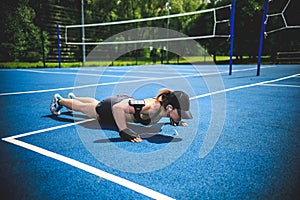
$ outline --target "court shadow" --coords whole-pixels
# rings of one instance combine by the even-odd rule
[[[44,118],[49,118],[57,121],[64,122],[74,123],[74,119],[60,117],[55,115],[50,114],[50,115],[41,116]]]
[[[74,118],[88,119],[89,119],[89,117],[85,115],[81,114],[74,114],[71,112],[63,112],[58,116],[50,114],[49,115],[41,116],[44,118],[49,118],[57,121],[64,122],[75,123],[73,122],[80,121],[75,119]],[[66,117],[62,117],[64,116],[67,116],[72,117],[73,119]]]
[[[180,138],[175,138],[170,136],[166,136],[158,134],[156,134],[149,136],[150,135],[145,136],[144,134],[141,134],[141,138],[144,140],[146,140],[151,143],[160,144],[176,142],[179,142],[183,140]],[[94,143],[109,143],[114,142],[112,143],[124,142],[128,142],[120,138],[110,138],[106,139],[102,139],[94,141]]]
[[[171,136],[168,136],[159,134],[159,132],[161,132],[163,126],[167,125],[171,125],[168,123],[159,123],[148,126],[140,126],[136,124],[131,123],[127,123],[127,127],[139,134],[143,140],[146,140],[151,143],[162,144],[162,143],[179,142],[183,140],[180,138],[175,138]],[[58,121],[72,123],[76,122],[78,118],[85,119],[89,119],[89,117],[85,115],[68,112],[62,112],[60,116],[51,115],[41,116],[43,117],[50,118]],[[117,127],[113,126],[108,126],[104,124],[99,125],[101,124],[96,120],[92,120],[94,121],[90,121],[79,124],[77,125],[88,129],[99,130],[110,130],[118,132],[118,131]],[[102,139],[94,141],[94,143],[98,143],[119,142],[128,142],[122,139],[123,138],[117,137],[119,138],[114,138]],[[73,118],[64,117],[62,116],[68,116]]]
[[[83,114],[70,112],[62,112],[61,115],[64,115],[76,118],[89,119],[91,119],[89,117]]]
[[[143,140],[146,140],[151,143],[162,144],[164,143],[179,142],[183,140],[180,138],[175,138],[171,136],[168,136],[159,134],[159,133],[164,125],[169,125],[169,123],[159,123],[149,126],[140,126],[133,124],[127,124],[128,128],[132,129],[134,131],[140,135]],[[94,141],[94,143],[100,143],[119,142],[124,142],[126,141],[121,138],[110,138],[106,139],[102,139]]]

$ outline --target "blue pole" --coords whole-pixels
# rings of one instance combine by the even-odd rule
[[[85,39],[85,28],[86,27],[82,26],[82,44],[83,42],[82,49],[82,66],[85,66],[86,60],[86,54],[85,56],[86,52]],[[83,26],[84,24],[84,0],[81,0],[81,20]]]
[[[264,5],[264,10],[262,19],[262,23],[260,37],[259,49],[258,56],[257,74],[258,77],[260,74],[261,57],[262,54],[263,44],[264,37],[266,24],[267,23],[266,18],[267,20],[268,6],[268,1],[270,0],[265,0]]]
[[[233,53],[234,37],[234,32],[235,10],[236,0],[232,0],[231,10],[230,25],[230,60],[229,75],[233,74],[232,73],[232,59]]]
[[[56,23],[57,31],[57,41],[58,55],[58,65],[60,69],[61,67],[61,45],[60,36],[61,38],[60,33],[60,28],[58,22]]]

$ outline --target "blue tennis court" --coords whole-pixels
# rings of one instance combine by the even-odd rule
[[[1,83],[0,93],[1,111],[1,140],[0,144],[1,154],[1,195],[9,199],[153,199],[295,199],[299,196],[300,178],[300,134],[299,130],[300,118],[300,65],[262,65],[261,76],[256,76],[256,65],[233,65],[233,75],[228,76],[228,65],[147,65],[145,66],[69,68],[55,69],[4,69],[0,71]],[[143,141],[139,144],[122,141],[116,131],[99,129],[98,122],[76,112],[70,113],[65,108],[60,116],[54,116],[48,111],[53,94],[58,93],[65,97],[70,92],[77,94],[94,97],[100,100],[111,95],[126,93],[138,99],[155,96],[158,90],[165,87],[186,91],[190,96],[193,119],[187,120],[188,126],[175,128],[169,125],[166,119],[152,126],[127,125],[142,132]]]

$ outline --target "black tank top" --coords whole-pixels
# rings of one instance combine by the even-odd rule
[[[135,119],[135,122],[140,123],[144,125],[149,125],[151,123],[151,119],[150,118],[146,119],[142,119],[141,116],[140,110],[136,110],[135,108],[135,113],[133,115]]]

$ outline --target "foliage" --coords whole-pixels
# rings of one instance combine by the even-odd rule
[[[0,1],[0,24],[3,29],[0,33],[0,61],[42,61],[44,57],[50,61],[50,54],[54,54],[52,59],[56,59],[57,52],[56,35],[55,23],[56,21],[63,25],[81,23],[81,0],[9,0],[11,1]],[[167,0],[84,0],[85,12],[85,24],[117,21],[168,15],[168,11],[166,7]],[[257,55],[263,8],[263,1],[259,0],[250,0],[246,1],[237,1],[236,8],[235,23],[234,54],[238,56],[248,56],[252,57]],[[195,16],[170,19],[170,28],[182,32],[191,36],[211,34],[213,26],[213,16],[210,14],[203,14]],[[299,51],[300,44],[298,30],[286,30],[266,36],[268,37],[264,42],[264,55],[275,55],[277,51]],[[102,41],[111,36],[126,30],[138,27],[147,26],[157,26],[167,28],[167,19],[158,21],[132,24],[125,24],[120,26],[105,28],[99,28],[95,30],[86,29],[86,40]],[[231,4],[231,0],[214,0],[206,1],[184,0],[169,0],[171,4],[170,14],[182,13],[211,8]],[[215,38],[197,41],[211,54],[224,55],[229,55],[229,42],[228,38]],[[294,15],[299,16],[297,0],[292,0],[290,5],[285,13],[287,21],[292,25],[299,25]],[[72,57],[77,61],[81,59],[81,47],[64,45],[61,50],[72,53],[66,53],[66,57]],[[287,0],[273,0],[270,4],[269,13],[281,12],[286,4]],[[268,21],[269,28],[281,26],[283,21],[281,17],[274,17]],[[225,23],[217,28],[218,32],[229,34],[230,24]],[[81,30],[77,29],[74,33],[69,36],[80,42],[81,36]],[[148,56],[149,52],[144,52],[138,51],[140,55]],[[225,14],[229,17],[230,13],[227,10]],[[87,52],[93,47],[88,47]]]
[[[18,61],[37,61],[42,59],[42,50],[41,37],[43,37],[46,42],[44,46],[45,53],[47,53],[47,33],[40,30],[39,27],[34,24],[33,21],[35,17],[35,12],[32,8],[28,6],[28,0],[26,1],[17,1],[5,7],[9,9],[4,9],[2,14],[6,16],[5,21],[2,21],[2,26],[4,26],[3,37],[1,37],[1,44],[2,48],[1,57],[4,56],[9,60]],[[16,7],[9,7],[14,6]]]

